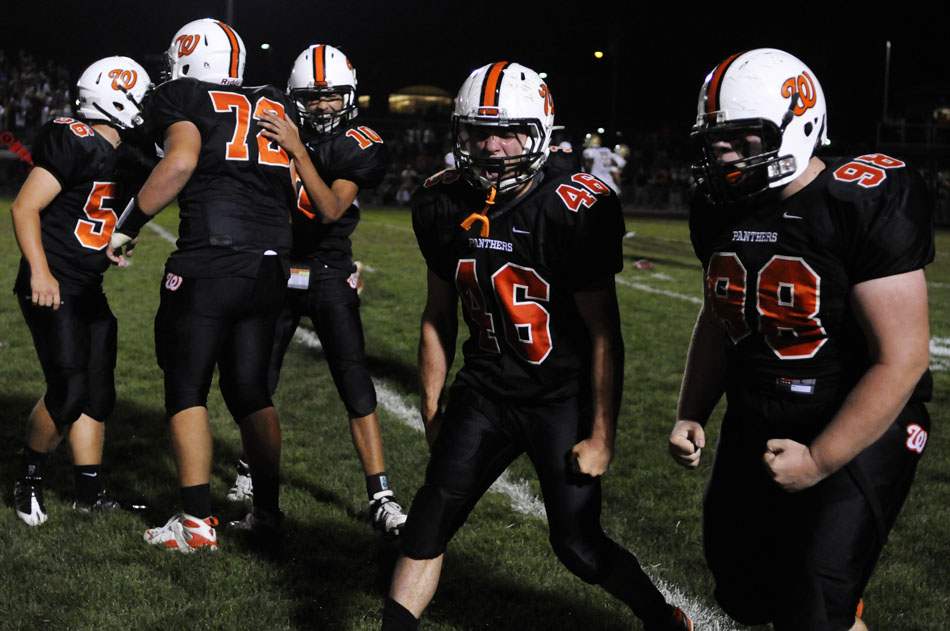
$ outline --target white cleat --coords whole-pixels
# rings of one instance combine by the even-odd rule
[[[401,528],[407,520],[407,516],[400,505],[393,498],[393,491],[385,490],[375,494],[370,502],[370,515],[374,528],[381,531],[384,535],[393,537],[398,536]]]

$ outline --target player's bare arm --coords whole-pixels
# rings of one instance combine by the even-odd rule
[[[51,273],[42,243],[40,213],[62,190],[59,181],[48,171],[41,167],[35,167],[30,173],[13,203],[11,210],[15,233],[20,249],[30,266],[31,274],[31,300],[34,305],[58,309],[61,302],[59,283]]]
[[[131,223],[122,223],[127,216],[125,211],[120,219],[106,252],[108,258],[115,264],[122,266],[127,264],[121,250],[123,246],[134,240],[140,227],[174,200],[189,180],[197,164],[202,142],[200,133],[195,125],[189,121],[180,121],[169,126],[165,133],[164,146],[164,156],[155,167],[136,197],[133,201]]]
[[[677,421],[670,435],[668,449],[675,462],[689,469],[695,469],[699,466],[702,450],[705,446],[704,426],[712,410],[723,394],[725,387],[726,348],[721,325],[717,321],[711,308],[704,304],[697,318],[690,343],[677,410]]]
[[[613,279],[609,279],[609,288],[575,293],[574,299],[582,318],[587,326],[591,339],[592,435],[572,448],[572,465],[575,471],[596,477],[606,473],[613,456],[613,450],[622,384],[624,350],[619,321],[619,313]]]
[[[868,342],[872,365],[852,390],[828,427],[808,446],[786,439],[773,439],[768,442],[764,462],[775,481],[788,491],[797,491],[810,487],[841,468],[880,437],[905,406],[929,363],[929,329],[926,282],[923,269],[868,281],[854,286],[851,293],[851,303]]]
[[[260,124],[265,130],[261,135],[278,143],[293,160],[295,169],[305,188],[313,206],[319,213],[324,223],[331,223],[338,220],[353,203],[359,190],[354,182],[343,179],[334,180],[329,187],[316,170],[303,143],[300,139],[298,129],[292,121],[273,112],[265,112]]]
[[[420,389],[420,410],[428,444],[432,445],[437,437],[441,422],[441,394],[454,358],[457,332],[457,294],[453,286],[428,269],[427,282],[428,289],[426,304],[422,315],[418,358]]]

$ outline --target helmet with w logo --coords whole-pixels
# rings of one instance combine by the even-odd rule
[[[119,129],[127,129],[139,126],[144,122],[142,115],[142,101],[151,87],[151,82],[148,74],[142,66],[130,58],[122,56],[113,56],[98,60],[85,69],[78,80],[77,116],[88,122],[104,121]]]
[[[517,63],[497,62],[477,69],[470,74],[459,91],[453,116],[454,130],[454,152],[457,168],[470,183],[481,188],[495,188],[500,192],[512,190],[536,175],[549,155],[554,118],[553,102],[547,85],[535,71]],[[519,155],[491,156],[478,147],[485,137],[509,135],[522,146]]]
[[[219,85],[242,86],[246,53],[246,49],[242,40],[235,30],[222,22],[209,18],[189,22],[176,32],[165,55],[167,67],[162,79],[169,80],[187,77]]]
[[[356,71],[345,55],[337,48],[327,45],[311,45],[296,58],[288,83],[287,92],[294,98],[302,120],[315,131],[320,134],[327,134],[344,121],[349,121],[357,116],[356,94]],[[341,109],[310,109],[307,103],[332,95],[340,95],[342,102]]]
[[[705,186],[710,198],[718,203],[729,203],[753,197],[767,191],[781,188],[801,176],[818,147],[827,144],[827,112],[824,94],[816,76],[803,62],[792,55],[777,49],[757,49],[732,55],[707,75],[699,95],[697,119],[691,135],[701,151],[700,161],[693,166],[694,174]]]

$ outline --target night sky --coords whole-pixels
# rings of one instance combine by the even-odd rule
[[[294,57],[310,43],[332,44],[342,49],[356,66],[360,92],[383,104],[387,93],[409,85],[432,84],[454,94],[471,69],[498,60],[517,61],[547,74],[556,107],[556,123],[583,131],[615,123],[624,132],[660,131],[686,135],[694,120],[697,93],[707,71],[735,51],[764,46],[780,47],[802,58],[817,73],[829,103],[829,128],[832,141],[852,144],[871,141],[883,108],[885,41],[892,41],[890,112],[920,118],[912,109],[915,102],[950,102],[950,38],[936,27],[945,20],[919,13],[877,15],[864,9],[830,23],[828,4],[820,12],[803,8],[816,3],[757,3],[743,13],[741,4],[729,3],[730,17],[717,12],[707,3],[709,14],[701,12],[694,3],[668,3],[662,11],[636,2],[610,3],[503,2],[497,3],[361,0],[337,3],[235,0],[233,24],[248,47],[245,84],[272,83],[284,88]],[[226,0],[64,3],[21,0],[3,8],[0,47],[12,52],[21,48],[42,59],[53,59],[67,65],[75,76],[92,60],[113,54],[129,55],[157,74],[159,55],[167,48],[174,32],[188,21],[206,16],[226,20]],[[592,54],[599,48],[607,54],[600,62]],[[632,7],[636,18],[618,17]],[[259,49],[263,41],[272,44],[269,53]],[[574,7],[573,11],[553,9],[557,6]]]

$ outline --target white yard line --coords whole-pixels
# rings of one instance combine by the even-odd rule
[[[545,518],[544,504],[531,493],[529,485],[523,480],[512,480],[507,471],[492,485],[491,490],[506,495],[511,502],[512,507],[516,512],[536,517]],[[420,432],[424,430],[416,408],[409,404],[403,396],[379,379],[373,379],[379,404],[404,424]],[[322,348],[319,338],[311,331],[298,326],[293,339],[317,351]]]
[[[617,277],[616,282],[622,285],[646,292],[658,294],[702,305],[702,299],[698,297],[681,294],[667,290],[659,289],[646,285]]]
[[[950,370],[950,337],[935,337],[930,339],[930,368],[934,371],[941,371]]]

